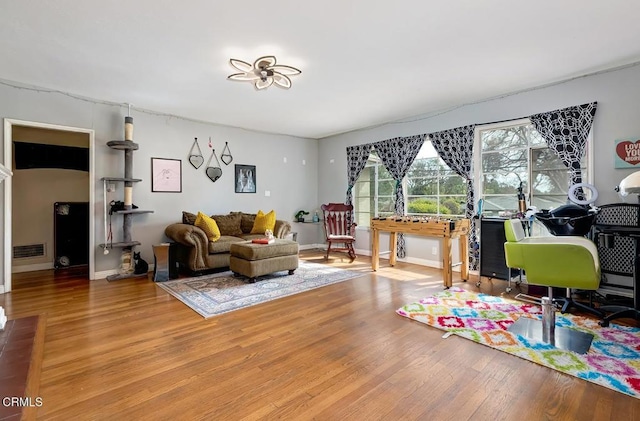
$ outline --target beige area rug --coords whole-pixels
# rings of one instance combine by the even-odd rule
[[[363,275],[359,272],[336,268],[321,264],[300,261],[300,265],[293,275],[288,275],[288,271],[279,272],[259,277],[255,283],[249,283],[247,278],[241,277],[236,277],[229,271],[221,273],[157,283],[157,285],[178,299],[205,318],[209,318],[221,314],[291,295],[348,280]]]

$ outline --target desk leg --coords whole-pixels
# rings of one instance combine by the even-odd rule
[[[441,240],[443,241],[443,246],[441,251],[443,254],[443,269],[444,285],[446,289],[452,286],[451,248],[451,237],[445,237]]]
[[[397,232],[390,232],[390,237],[389,235],[390,241],[389,245],[390,253],[389,262],[390,266],[395,266],[396,262],[397,250]]]
[[[373,271],[377,271],[379,267],[379,230],[375,229],[371,229],[372,241],[372,250],[371,263]]]
[[[469,268],[468,245],[468,235],[459,235],[459,249],[461,264],[462,264],[461,269],[461,279],[464,281],[468,281],[469,277]]]

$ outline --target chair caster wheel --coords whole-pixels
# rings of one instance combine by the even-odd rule
[[[510,293],[512,289],[513,288],[507,287],[505,291],[508,293]]]
[[[609,321],[604,320],[597,323],[602,327],[608,327],[609,325]]]
[[[481,283],[479,280],[478,283],[477,281],[475,285],[477,286],[475,287],[480,287]]]

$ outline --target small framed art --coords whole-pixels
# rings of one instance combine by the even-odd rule
[[[175,192],[180,193],[182,189],[181,167],[182,161],[179,159],[151,158],[152,186],[152,192]]]
[[[252,165],[245,165],[235,164],[235,193],[256,193],[256,166]]]

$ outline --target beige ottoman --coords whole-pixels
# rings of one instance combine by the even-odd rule
[[[230,244],[230,270],[237,274],[243,275],[249,278],[251,282],[255,282],[256,277],[280,271],[288,270],[290,276],[298,267],[298,243],[294,241],[281,239],[276,239],[274,243],[270,244],[256,244],[249,241]]]

